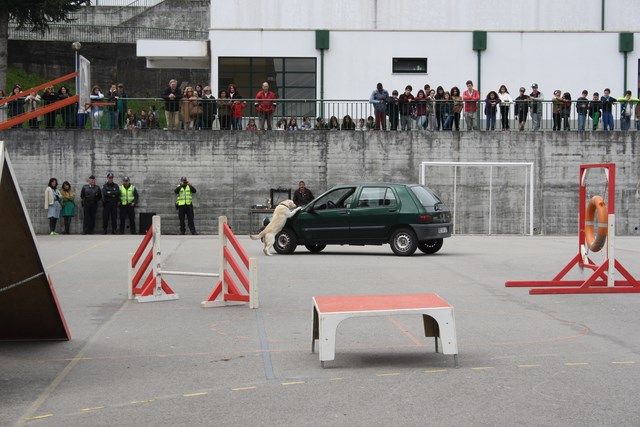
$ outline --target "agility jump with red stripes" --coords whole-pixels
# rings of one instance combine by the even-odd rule
[[[135,299],[139,302],[150,302],[174,300],[180,298],[166,282],[163,277],[173,275],[203,277],[222,277],[205,301],[201,302],[201,308],[216,307],[249,303],[250,308],[258,308],[257,262],[256,258],[249,258],[230,228],[227,223],[227,218],[223,216],[219,217],[218,225],[219,233],[219,273],[193,272],[167,270],[163,268],[161,245],[161,221],[159,216],[154,216],[152,226],[148,231],[137,250],[132,256],[128,268],[128,293],[129,299]],[[246,293],[241,292],[228,268],[229,266],[242,285]],[[240,258],[240,264],[235,258]],[[233,250],[228,247],[228,242]]]
[[[505,282],[505,287],[541,287],[530,290],[529,294],[580,294],[603,293],[640,293],[640,282],[629,273],[615,257],[615,164],[587,164],[580,166],[579,200],[579,227],[578,252],[570,262],[550,281],[509,281]],[[594,196],[587,201],[586,180],[588,172],[593,169],[604,169],[607,185],[606,204],[603,197],[599,195]],[[563,280],[564,276],[577,265],[581,268],[587,268],[593,270],[593,274],[585,280]],[[599,251],[606,247],[605,260],[599,265],[592,261],[588,254]],[[625,280],[616,280],[615,275],[617,271]]]

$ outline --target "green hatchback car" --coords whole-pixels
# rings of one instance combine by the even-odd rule
[[[304,245],[310,252],[320,252],[328,245],[377,245],[390,244],[392,251],[399,256],[410,256],[418,249],[427,254],[433,254],[439,251],[443,244],[443,239],[451,236],[452,229],[451,214],[448,208],[432,190],[424,186],[413,184],[374,183],[368,184],[339,185],[324,193],[304,207],[294,216],[288,220],[282,231],[276,235],[274,249],[280,254],[292,254],[298,245]]]

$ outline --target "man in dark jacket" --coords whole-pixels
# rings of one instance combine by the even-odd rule
[[[83,234],[94,234],[96,214],[97,214],[97,209],[98,201],[101,200],[102,195],[100,189],[96,184],[96,180],[94,175],[91,175],[88,180],[88,184],[85,184],[82,189],[80,195],[82,202],[84,216],[83,223]]]
[[[162,96],[165,102],[165,114],[168,129],[179,129],[179,123],[180,111],[179,113],[180,101],[183,96],[181,89],[177,87],[177,80],[173,79],[169,82],[169,86],[163,91]]]
[[[310,190],[305,186],[305,181],[300,181],[298,190],[295,191],[293,195],[293,200],[296,206],[304,206],[313,200],[314,196]]]
[[[117,235],[117,208],[120,197],[120,190],[117,184],[113,182],[114,175],[111,173],[107,173],[107,181],[103,186],[102,190],[103,212],[103,234],[107,234],[107,227],[109,223],[109,219],[111,219],[112,233]]]
[[[122,128],[125,126],[126,122],[128,108],[126,99],[128,98],[127,94],[125,93],[124,84],[120,83],[117,86],[117,91],[114,97],[116,103],[116,107],[118,119],[118,128]]]

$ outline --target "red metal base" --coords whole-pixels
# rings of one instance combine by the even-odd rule
[[[505,282],[505,287],[543,287],[540,289],[531,289],[528,293],[532,295],[547,294],[583,294],[606,293],[640,293],[640,282],[631,276],[631,274],[616,260],[614,263],[615,269],[627,280],[616,280],[613,287],[608,287],[606,270],[609,262],[608,258],[599,266],[592,264],[583,264],[581,255],[577,254],[556,277],[549,281],[509,281]],[[594,273],[587,279],[583,281],[579,280],[561,280],[575,265],[595,269]]]

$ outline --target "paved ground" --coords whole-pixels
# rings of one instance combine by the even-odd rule
[[[290,256],[263,257],[259,243],[240,237],[250,256],[259,258],[260,308],[252,311],[247,306],[201,309],[198,305],[212,289],[215,280],[172,277],[169,283],[182,297],[177,301],[141,304],[126,300],[127,253],[133,252],[141,238],[136,236],[42,236],[39,241],[42,255],[51,275],[73,337],[70,342],[0,343],[0,425],[94,426],[109,425],[426,425],[451,426],[492,425],[597,425],[636,426],[640,417],[637,395],[640,372],[640,294],[529,296],[526,289],[504,288],[505,280],[550,279],[577,253],[575,237],[455,237],[446,241],[442,253],[432,256],[394,257],[388,247],[331,247],[321,254],[310,254],[303,248]],[[311,354],[311,297],[315,295],[436,292],[455,307],[461,368],[453,369],[453,357],[434,353],[432,340],[422,338],[420,316],[401,316],[347,320],[338,329],[336,360],[321,369],[317,354]],[[162,241],[167,268],[175,270],[217,271],[217,238],[165,236]],[[636,277],[640,276],[640,237],[617,238],[616,256]]]

